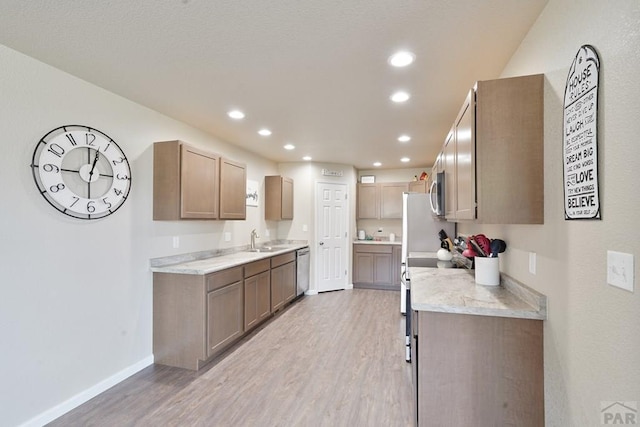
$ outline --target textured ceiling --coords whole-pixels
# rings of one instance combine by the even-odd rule
[[[213,134],[219,138],[279,162],[300,161],[303,155],[311,155],[314,161],[351,164],[360,169],[371,169],[373,161],[381,161],[383,168],[431,166],[469,88],[477,80],[496,79],[548,0],[214,0],[52,0],[46,1],[0,0],[0,43],[134,101]],[[386,64],[389,55],[400,48],[414,51],[417,60],[406,69],[395,69]],[[403,105],[391,104],[389,95],[400,88],[409,91],[413,97]],[[232,121],[225,113],[232,108],[240,108],[247,114],[243,121]],[[260,127],[269,127],[274,133],[267,139],[256,134]],[[410,134],[413,140],[405,144],[396,141],[400,134]],[[297,149],[288,152],[282,148],[285,143],[293,143]],[[403,155],[412,158],[410,163],[399,162]]]

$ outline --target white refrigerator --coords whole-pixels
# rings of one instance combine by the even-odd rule
[[[401,271],[401,313],[406,313],[406,263],[408,255],[412,252],[433,252],[435,257],[435,253],[441,248],[441,242],[439,236],[440,230],[444,230],[453,241],[455,234],[455,223],[442,220],[433,215],[430,204],[429,194],[421,193],[403,193],[403,209]]]

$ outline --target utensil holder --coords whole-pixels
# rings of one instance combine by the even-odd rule
[[[499,257],[475,257],[475,278],[476,284],[488,286],[496,286],[500,284]]]

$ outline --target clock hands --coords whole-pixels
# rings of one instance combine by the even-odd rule
[[[89,172],[88,189],[88,197],[90,200],[91,196],[91,182],[93,181],[92,177],[93,177],[94,170],[99,157],[99,150],[96,150],[96,154],[91,168]]]

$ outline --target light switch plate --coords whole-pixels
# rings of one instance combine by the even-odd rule
[[[627,291],[634,292],[634,258],[632,254],[624,253],[613,251],[607,251],[607,283],[612,286],[618,287]]]
[[[302,229],[303,232],[307,232],[308,230],[308,226],[305,224],[303,224]]]
[[[180,242],[179,236],[173,236],[172,243],[173,248],[179,248]]]
[[[265,237],[270,237],[270,233],[269,229],[266,229],[265,232]]]
[[[227,242],[231,241],[231,233],[229,232],[224,232],[224,241]]]

